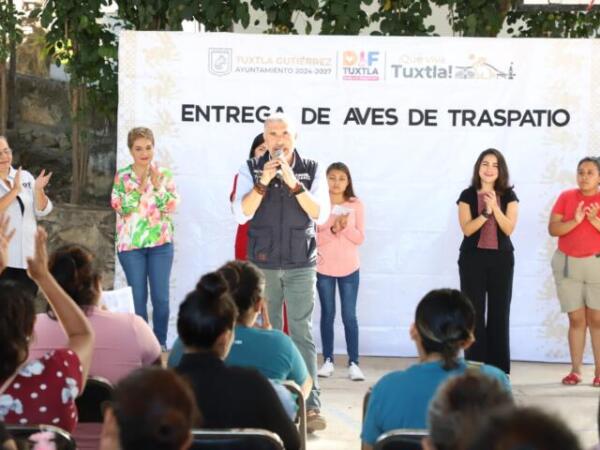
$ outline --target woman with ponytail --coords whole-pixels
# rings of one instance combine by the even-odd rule
[[[204,426],[208,428],[261,428],[274,432],[280,436],[287,450],[299,449],[300,443],[297,430],[285,411],[268,379],[253,368],[227,367],[224,362],[231,348],[235,333],[234,329],[238,316],[237,309],[229,290],[227,280],[218,272],[211,272],[201,278],[194,291],[190,292],[180,306],[177,324],[179,336],[185,347],[185,352],[176,370],[189,379],[195,394],[197,403],[205,419]]]
[[[475,322],[475,315],[473,307],[465,295],[455,289],[438,289],[428,293],[418,304],[414,322],[410,328],[410,335],[416,346],[419,362],[405,370],[397,371],[385,375],[373,388],[368,405],[361,435],[364,450],[370,450],[379,436],[387,431],[398,428],[407,428],[422,429],[426,428],[427,408],[438,387],[448,378],[471,369],[496,378],[510,391],[510,384],[508,378],[504,372],[492,366],[466,361],[461,357],[461,351],[472,345]]]
[[[58,249],[51,255],[49,263],[50,271],[60,285],[83,311],[94,329],[96,337],[90,375],[103,377],[114,384],[134,370],[138,368],[160,362],[160,346],[157,339],[148,324],[140,317],[134,314],[111,312],[101,307],[101,273],[97,267],[94,255],[84,247],[74,244],[69,244]],[[38,314],[36,319],[33,344],[30,350],[30,358],[36,358],[53,349],[63,347],[67,338],[50,308],[46,313]]]

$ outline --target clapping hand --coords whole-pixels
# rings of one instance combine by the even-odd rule
[[[600,204],[596,202],[589,204],[586,210],[586,215],[589,221],[591,222],[597,219],[598,213],[600,210]]]
[[[42,169],[42,170],[38,176],[35,180],[34,185],[34,189],[37,191],[43,191],[48,184],[53,172],[48,172],[48,174],[46,174],[45,169]]]
[[[496,192],[492,190],[493,191],[486,192],[483,199],[485,204],[485,208],[488,213],[493,213],[498,206]]]
[[[8,249],[9,243],[15,233],[15,229],[9,230],[9,224],[10,220],[8,216],[4,214],[0,213],[0,274],[8,264]]]
[[[584,203],[582,200],[578,205],[575,212],[574,218],[577,224],[580,224],[584,219],[586,215],[586,211],[584,209]]]
[[[288,163],[285,159],[279,159],[279,166],[281,170],[284,183],[291,189],[294,189],[298,183],[298,182],[292,169]]]
[[[339,225],[340,231],[346,228],[348,223],[348,221],[349,213],[339,215],[337,220]]]
[[[21,183],[21,175],[22,169],[20,166],[17,170],[15,177],[14,177],[12,190],[15,191],[17,195],[21,193],[22,186]]]
[[[158,168],[153,165],[150,165],[149,169],[151,182],[155,189],[159,190],[162,177]]]
[[[27,272],[30,278],[37,281],[49,273],[48,264],[48,257],[46,244],[47,242],[47,232],[40,226],[38,226],[35,238],[35,248],[33,257],[27,257]]]

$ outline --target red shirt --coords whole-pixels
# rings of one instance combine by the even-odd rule
[[[564,253],[569,256],[576,257],[587,257],[600,253],[600,233],[585,216],[583,221],[567,234],[559,237],[558,242],[558,248]],[[579,189],[573,189],[562,192],[558,198],[552,210],[552,214],[562,215],[562,222],[573,221],[578,204],[582,201],[584,202],[584,208],[595,202],[600,203],[600,192],[591,196],[584,196]]]
[[[21,368],[6,391],[0,395],[0,420],[8,424],[23,425],[42,424],[55,425],[71,433],[74,429],[78,419],[75,400],[81,391],[82,381],[82,369],[78,356],[69,349],[59,349],[47,353],[41,358],[29,362]]]

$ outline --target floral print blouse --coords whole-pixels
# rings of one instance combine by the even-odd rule
[[[70,350],[63,348],[46,353],[43,357],[29,362],[19,370],[18,374],[0,397],[0,420],[8,424],[23,425],[44,424],[57,426],[72,433],[78,420],[75,399],[81,391],[82,381],[82,370],[79,359],[75,353]]]
[[[171,215],[176,209],[179,199],[173,179],[172,171],[162,167],[157,167],[160,174],[160,186],[157,190],[149,180],[144,191],[140,193],[141,180],[133,170],[133,166],[129,165],[117,171],[114,181],[111,198],[111,206],[117,213],[117,230],[116,237],[118,252],[158,246],[172,241],[173,235],[173,223]]]

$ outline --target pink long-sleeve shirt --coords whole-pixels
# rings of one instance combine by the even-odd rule
[[[355,197],[354,199],[344,202],[341,206],[350,210],[346,228],[340,232],[333,234],[331,230],[336,218],[335,214],[330,214],[327,222],[322,225],[317,226],[317,246],[318,250],[317,265],[317,272],[324,275],[339,277],[346,276],[356,271],[360,265],[358,248],[364,240],[364,210],[362,202]]]

